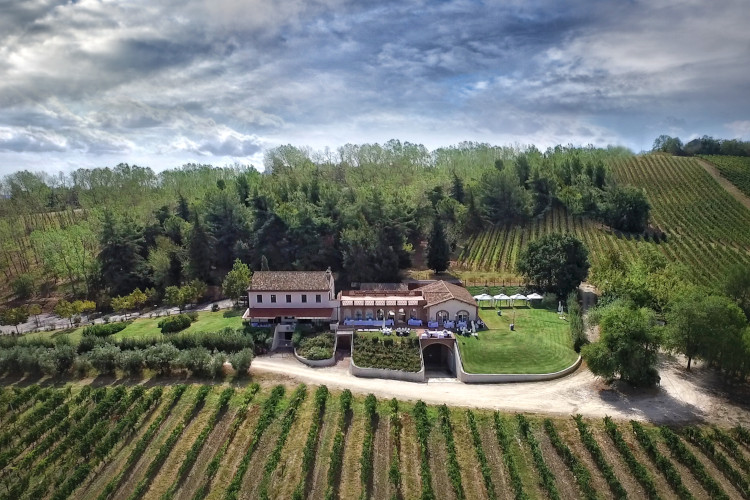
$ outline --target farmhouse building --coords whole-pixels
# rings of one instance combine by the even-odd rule
[[[436,281],[413,290],[406,290],[402,288],[391,289],[387,288],[346,291],[338,293],[340,308],[339,316],[342,326],[358,326],[370,324],[379,324],[385,321],[387,325],[412,324],[426,324],[436,322],[441,326],[448,322],[469,322],[477,319],[477,304],[466,288],[443,281]]]
[[[337,322],[337,304],[334,280],[331,270],[326,271],[259,271],[254,273],[248,288],[249,306],[242,319],[258,323],[268,323],[272,324],[296,322],[300,320],[319,322]]]

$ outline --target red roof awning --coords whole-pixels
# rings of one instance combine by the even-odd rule
[[[294,317],[298,319],[330,319],[333,313],[333,308],[251,308],[245,313],[248,318],[267,319],[271,319],[284,316],[289,317]]]

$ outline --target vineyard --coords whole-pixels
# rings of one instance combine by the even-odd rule
[[[662,253],[668,261],[685,263],[700,279],[717,280],[729,266],[739,263],[750,266],[750,213],[717,183],[711,177],[694,159],[652,155],[613,160],[610,165],[615,176],[620,182],[643,188],[652,207],[650,231],[645,235],[633,235],[617,233],[595,221],[571,215],[564,207],[556,206],[541,217],[524,224],[514,224],[494,228],[472,237],[461,251],[457,260],[457,269],[477,271],[491,271],[508,278],[516,277],[516,262],[520,251],[527,243],[548,233],[559,232],[572,234],[584,242],[591,254],[590,258],[595,264],[608,249],[617,252],[626,259],[635,255],[640,246],[650,246]]]
[[[483,499],[572,498],[750,498],[750,432],[744,428],[687,427],[678,429],[639,423],[575,418],[544,418],[386,400],[328,391],[325,387],[289,386],[262,387],[255,384],[244,386],[175,385],[93,388],[88,386],[4,388],[0,394],[0,499],[110,499],[363,498]]]
[[[702,157],[712,163],[719,170],[720,174],[732,183],[746,195],[750,197],[750,157],[739,157],[711,155],[707,155]]]

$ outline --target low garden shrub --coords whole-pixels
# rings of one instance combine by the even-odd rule
[[[191,325],[192,321],[191,317],[186,314],[180,314],[178,315],[168,317],[158,322],[157,326],[161,329],[161,333],[165,334],[178,332],[187,328]]]
[[[299,343],[297,349],[297,354],[302,357],[312,360],[322,360],[331,358],[333,355],[333,349],[335,341],[333,333],[327,333],[311,337],[302,338]]]
[[[129,322],[115,322],[117,323],[100,324],[92,325],[84,328],[82,332],[83,336],[107,337],[123,330],[129,325]]]

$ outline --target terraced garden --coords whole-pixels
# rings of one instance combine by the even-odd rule
[[[651,231],[646,235],[619,234],[592,220],[574,216],[559,206],[525,224],[511,224],[486,231],[469,239],[457,257],[456,270],[491,271],[502,277],[516,278],[516,262],[520,251],[529,242],[551,232],[571,233],[583,241],[591,253],[591,259],[595,262],[608,250],[616,251],[626,259],[635,255],[640,246],[651,246],[661,252],[667,260],[681,262],[689,266],[702,279],[718,279],[729,266],[738,263],[750,265],[750,212],[721,187],[694,159],[653,155],[646,155],[611,161],[610,166],[615,177],[621,182],[643,188],[652,207],[651,218]]]
[[[188,499],[281,498],[439,498],[443,499],[604,498],[748,498],[748,474],[750,470],[750,433],[747,429],[704,427],[669,428],[634,422],[572,418],[548,418],[385,400],[329,391],[324,387],[174,385],[162,387],[122,386],[99,388],[75,384],[59,388],[9,387],[0,388],[0,499],[74,498],[89,499],[184,498]]]

